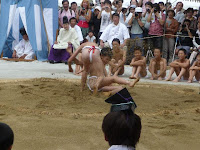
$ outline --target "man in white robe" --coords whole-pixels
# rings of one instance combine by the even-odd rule
[[[112,16],[113,20],[113,23],[107,26],[103,33],[102,34],[100,38],[100,44],[102,48],[104,47],[104,43],[107,42],[108,42],[110,47],[112,48],[112,42],[114,38],[118,38],[120,41],[122,47],[124,47],[126,43],[126,40],[130,38],[129,32],[127,27],[123,24],[119,22],[119,15],[118,13],[114,13]]]
[[[23,37],[23,38],[14,48],[14,49],[13,53],[12,58],[16,58],[28,60],[34,59],[34,55],[35,55],[31,45],[27,34],[24,28],[22,28],[21,27],[20,32]]]

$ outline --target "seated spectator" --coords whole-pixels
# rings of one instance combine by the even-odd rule
[[[101,10],[101,7],[100,6],[96,6],[94,10],[94,12],[92,16],[92,19],[90,20],[93,20],[92,25],[92,30],[94,31],[94,35],[96,38],[96,42],[99,43],[99,35],[98,35],[100,30],[101,20],[102,19],[98,19],[98,16]]]
[[[200,53],[198,56],[197,54],[196,60],[193,64],[189,69],[189,76],[188,83],[192,83],[193,81],[194,76],[198,82],[199,81],[200,84]]]
[[[14,135],[13,131],[8,125],[4,123],[0,123],[0,150],[11,150],[14,142]]]
[[[167,63],[166,59],[161,57],[161,53],[162,54],[160,49],[159,48],[155,48],[154,51],[154,59],[153,57],[150,61],[149,67],[149,71],[151,74],[151,78],[149,79],[154,80],[154,79],[158,80],[163,80],[161,79],[165,78],[166,75]]]
[[[131,31],[131,39],[139,38],[143,38],[143,32],[144,24],[141,19],[142,19],[142,8],[140,7],[136,7],[135,12],[136,13],[132,13],[132,16],[128,23],[128,24],[132,26]],[[136,45],[141,47],[143,46],[142,44],[142,40],[139,39],[138,41],[138,45]]]
[[[191,29],[195,31],[197,30],[197,20],[193,15],[194,11],[193,8],[188,8],[186,11],[186,19],[190,20],[191,21],[190,24],[189,29]]]
[[[71,5],[71,11],[72,9],[75,13],[75,18],[78,13],[78,7],[76,2],[72,2]]]
[[[150,13],[147,19],[148,23],[149,21],[150,23],[149,33],[148,33],[151,38],[148,40],[148,44],[154,46],[152,47],[157,47],[161,49],[162,49],[162,45],[163,39],[162,37],[163,33],[163,27],[165,20],[164,22],[165,18],[165,15],[163,14],[161,14],[159,5],[156,2],[153,6],[153,8]],[[153,36],[160,36],[158,37],[151,37]]]
[[[63,0],[62,3],[63,7],[60,11],[59,9],[59,19],[58,17],[59,24],[59,28],[63,28],[63,17],[66,16],[67,16],[68,20],[70,20],[70,18],[75,17],[75,12],[73,10],[69,9],[69,1],[67,0]]]
[[[23,38],[14,48],[13,55],[12,53],[12,58],[16,58],[28,60],[34,59],[34,57],[35,55],[30,42],[27,34],[25,30],[25,28],[21,28],[20,30],[20,34],[24,37]]]
[[[77,34],[75,29],[74,28],[70,28],[68,20],[66,16],[64,17],[63,18],[63,27],[65,28],[61,28],[58,37],[56,42],[55,40],[55,44],[52,47],[50,51],[50,53],[48,59],[50,63],[59,62],[67,62],[68,58],[70,57],[70,53],[72,53],[72,47],[76,48],[75,49],[79,47],[80,43],[79,38]]]
[[[174,19],[175,19],[180,23],[178,24],[182,24],[185,18],[185,16],[182,10],[183,8],[183,3],[181,2],[177,2],[175,9],[175,15]]]
[[[133,100],[130,94],[126,88],[124,88],[106,100],[107,103],[111,103],[112,105],[109,113],[104,117],[102,125],[102,129],[104,134],[105,140],[109,143],[110,147],[109,150],[135,150],[137,144],[139,140],[141,132],[141,120],[139,116],[134,113],[134,109],[136,108],[136,105]]]
[[[113,38],[112,45],[113,49],[112,51],[113,55],[111,61],[109,63],[109,72],[108,76],[115,75],[113,76],[122,75],[124,72],[124,66],[126,62],[126,50],[122,50],[120,47],[120,43],[119,39],[115,38],[114,40]]]
[[[101,36],[100,39],[100,44],[103,49],[104,45],[104,42],[108,42],[109,46],[112,47],[112,42],[114,38],[118,38],[120,40],[121,46],[122,47],[124,47],[126,43],[126,40],[131,37],[130,36],[127,28],[124,24],[123,24],[119,22],[119,15],[118,13],[114,13],[112,16],[113,23],[107,26],[105,30]]]
[[[89,31],[89,32],[86,38],[87,42],[92,42],[96,43],[96,38],[93,33],[93,31]]]
[[[76,17],[78,21],[78,24],[77,24],[81,29],[83,37],[84,38],[86,37],[89,31],[89,24],[91,17],[91,13],[92,13],[90,9],[90,4],[88,0],[83,0],[81,4],[81,8],[79,12]]]
[[[99,36],[99,38],[108,25],[112,23],[112,14],[115,13],[111,11],[111,2],[109,0],[105,0],[104,5],[101,10],[100,13],[99,13],[97,18],[100,19],[101,19],[100,31]]]
[[[83,37],[82,34],[81,29],[77,24],[76,26],[77,22],[77,21],[75,17],[72,17],[70,20],[70,27],[75,29],[77,34],[79,38],[80,43],[84,42],[83,41]]]
[[[187,19],[185,19],[183,23],[184,24],[180,26],[179,34],[180,36],[179,38],[180,46],[177,47],[176,52],[177,53],[179,49],[183,49],[182,48],[186,50],[187,56],[188,58],[190,51],[190,47],[193,47],[193,42],[192,42],[194,34],[195,36],[195,31],[191,29],[189,29],[190,23],[191,21]]]
[[[183,77],[184,80],[188,80],[189,74],[189,69],[190,63],[188,59],[186,59],[186,50],[184,49],[179,49],[178,54],[178,59],[174,61],[171,63],[170,64],[170,71],[167,79],[165,80],[167,81],[171,81],[171,78],[174,72],[175,72],[177,76],[177,77],[172,81],[177,82]]]
[[[133,67],[131,76],[128,78],[133,79],[138,79],[141,75],[141,77],[145,77],[147,75],[146,66],[146,59],[143,55],[142,57],[142,51],[140,47],[135,47],[134,52],[134,57],[131,62],[130,65],[131,66]]]
[[[167,16],[168,16],[166,20],[166,34],[169,34],[164,37],[163,46],[163,57],[167,60],[169,61],[167,62],[172,62],[174,50],[175,41],[175,37],[172,35],[176,35],[177,32],[179,27],[179,23],[174,18],[175,13],[173,9],[167,11]]]

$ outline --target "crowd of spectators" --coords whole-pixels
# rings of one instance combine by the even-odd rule
[[[76,19],[76,24],[82,31],[78,33],[84,40],[80,42],[88,41],[95,42],[101,46],[101,47],[108,46],[112,47],[112,41],[115,37],[119,39],[122,47],[126,45],[127,39],[137,39],[137,45],[142,47],[145,43],[150,50],[156,47],[161,49],[163,53],[163,57],[167,60],[168,63],[172,62],[174,50],[177,50],[182,48],[186,49],[188,57],[189,57],[191,47],[195,47],[199,48],[199,41],[200,33],[198,27],[198,23],[200,20],[198,16],[198,10],[191,8],[184,10],[182,2],[177,2],[173,9],[171,3],[164,4],[163,2],[155,3],[154,4],[154,0],[130,0],[130,3],[126,3],[121,0],[114,0],[111,4],[111,0],[96,0],[95,6],[90,0],[83,0],[79,7],[75,1],[70,4],[68,0],[62,0],[63,7],[59,11],[59,28],[63,28],[63,17],[66,15],[69,21],[72,18]],[[145,50],[143,48],[143,54],[145,54]]]

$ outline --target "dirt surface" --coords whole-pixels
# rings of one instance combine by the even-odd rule
[[[15,135],[13,150],[105,150],[109,148],[108,144],[105,142],[103,134],[101,130],[101,125],[103,118],[109,111],[110,105],[103,101],[107,98],[101,94],[94,96],[87,90],[83,92],[80,91],[80,80],[68,80],[48,79],[42,78],[23,81],[0,81],[0,121],[8,124],[13,128]],[[163,85],[148,83],[139,83],[133,88],[128,88],[135,101],[138,106],[136,112],[142,118],[142,132],[139,144],[137,146],[137,150],[189,150],[187,149],[196,150],[200,148],[200,96],[198,87],[167,85]]]

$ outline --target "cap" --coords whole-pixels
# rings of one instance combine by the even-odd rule
[[[142,13],[142,8],[140,7],[136,7],[135,10],[135,12]]]
[[[63,24],[68,24],[69,22],[67,16],[64,16],[63,19]]]
[[[20,30],[20,34],[23,36],[23,35],[27,35],[26,31],[24,27],[23,26]]]
[[[130,8],[136,8],[136,5],[131,5]]]
[[[101,11],[101,7],[100,6],[97,6],[94,8],[98,10]]]
[[[111,112],[115,111],[130,110],[132,110],[134,113],[134,109],[137,107],[130,94],[126,88],[123,89],[112,96],[105,100],[105,102],[110,103],[112,104],[110,112],[111,110]]]

